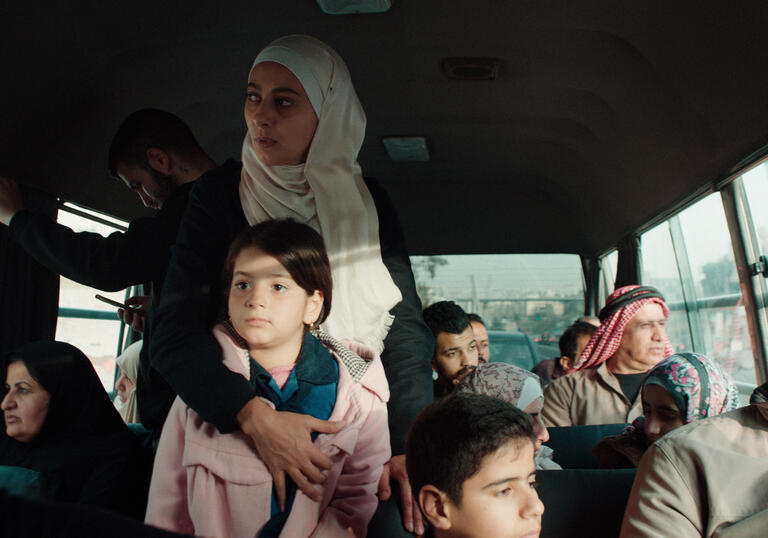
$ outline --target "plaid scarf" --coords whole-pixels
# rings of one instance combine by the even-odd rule
[[[620,346],[626,326],[639,310],[648,304],[655,303],[661,305],[665,317],[669,318],[669,310],[660,293],[653,288],[631,285],[616,289],[608,298],[605,306],[601,311],[599,316],[601,323],[582,352],[575,366],[566,373],[598,366],[614,355]],[[673,354],[673,349],[668,340],[665,343],[665,357]]]

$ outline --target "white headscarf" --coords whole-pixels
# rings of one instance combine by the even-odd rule
[[[139,364],[139,357],[143,342],[143,340],[139,340],[124,349],[120,356],[116,360],[117,364],[121,372],[125,374],[134,385],[125,402],[121,401],[119,396],[116,396],[115,401],[118,411],[123,419],[127,423],[136,423],[140,422],[137,409],[136,392],[135,386],[137,381],[138,368]]]
[[[319,122],[304,165],[271,167],[260,162],[246,133],[242,151],[243,166],[239,188],[241,204],[248,222],[252,225],[265,220],[289,217],[314,227],[323,237],[330,259],[334,286],[331,313],[323,325],[324,330],[335,337],[353,340],[373,348],[380,353],[393,318],[389,312],[403,298],[382,260],[379,238],[379,222],[373,199],[364,182],[357,157],[364,138],[366,122],[365,114],[354,90],[347,67],[335,51],[317,39],[302,35],[293,35],[277,39],[259,53],[253,64],[276,62],[288,68],[301,83],[317,115]]]

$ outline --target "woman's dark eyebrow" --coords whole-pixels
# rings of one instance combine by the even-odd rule
[[[300,93],[293,89],[288,87],[277,87],[270,91],[273,93],[291,93],[300,96]],[[247,87],[261,91],[261,87],[255,83],[249,82]]]

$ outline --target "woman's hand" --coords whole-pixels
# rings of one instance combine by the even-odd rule
[[[390,479],[394,479],[400,485],[401,501],[401,505],[400,510],[404,527],[410,532],[420,535],[424,534],[424,527],[420,509],[417,500],[413,497],[410,484],[407,473],[405,455],[393,456],[385,465],[379,483],[378,490],[379,500],[384,501],[389,499],[391,495]]]
[[[260,456],[272,474],[275,489],[281,510],[285,510],[285,472],[291,477],[299,489],[315,501],[320,501],[323,495],[312,485],[321,483],[326,479],[322,471],[332,467],[332,460],[313,444],[310,435],[314,431],[321,433],[336,433],[346,425],[343,421],[323,421],[307,415],[276,411],[257,397],[248,402],[238,414],[237,419],[242,431],[252,439]]]

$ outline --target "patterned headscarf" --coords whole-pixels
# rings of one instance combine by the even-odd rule
[[[702,355],[694,353],[679,353],[671,356],[652,368],[643,382],[643,387],[652,384],[662,387],[671,395],[684,418],[685,424],[735,409],[739,402],[736,388],[730,376],[715,362]]]
[[[503,400],[524,411],[532,402],[539,398],[543,398],[539,377],[531,372],[510,364],[498,362],[481,364],[461,380],[455,391],[464,392],[470,392],[492,396]]]
[[[669,310],[662,296],[655,288],[645,286],[631,285],[616,289],[608,298],[605,306],[600,312],[599,316],[601,323],[584,349],[576,364],[568,373],[575,371],[598,366],[614,355],[620,346],[626,326],[639,310],[651,303],[659,304],[662,308],[665,318],[669,318]],[[668,340],[664,344],[664,357],[673,354],[673,349]]]

